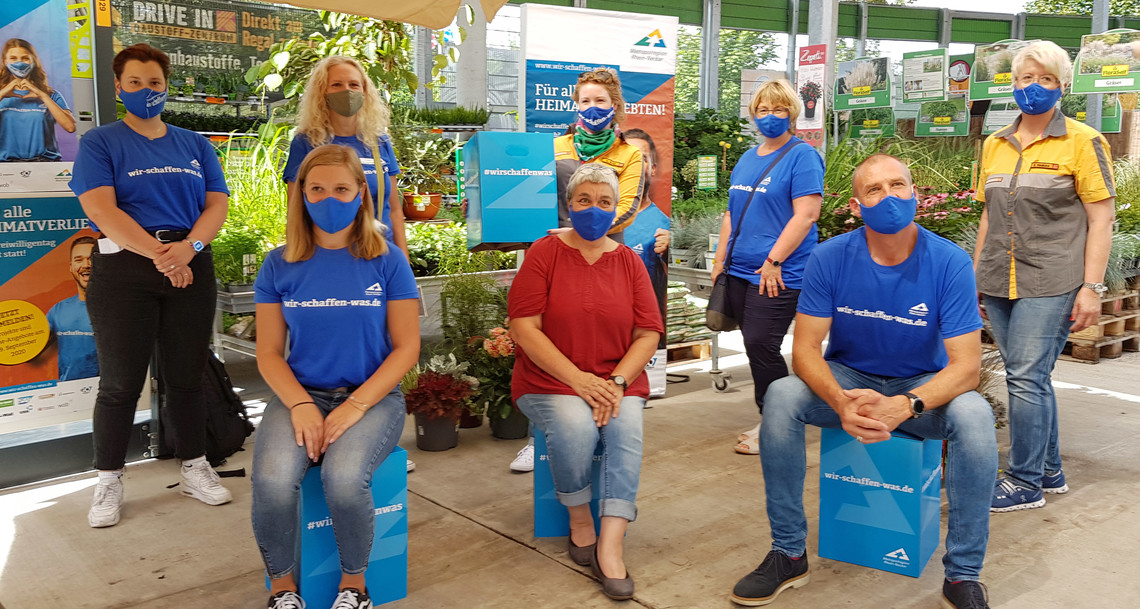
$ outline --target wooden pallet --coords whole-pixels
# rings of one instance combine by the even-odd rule
[[[667,345],[667,366],[671,366],[702,361],[711,358],[711,340],[689,342]]]
[[[1132,330],[1117,336],[1108,336],[1096,340],[1082,339],[1074,339],[1069,341],[1063,352],[1062,359],[1085,363],[1096,364],[1102,359],[1110,359],[1120,357],[1124,351],[1131,352],[1140,351],[1140,331]]]

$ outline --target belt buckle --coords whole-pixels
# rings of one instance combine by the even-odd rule
[[[155,231],[154,235],[157,240],[164,243],[168,243],[172,240],[166,236],[177,231],[170,230],[166,229],[161,229],[156,231]]]

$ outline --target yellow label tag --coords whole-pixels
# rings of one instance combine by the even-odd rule
[[[1129,72],[1129,64],[1119,64],[1117,65],[1106,65],[1101,67],[1101,76],[1108,77],[1115,77],[1126,76]]]
[[[853,94],[856,96],[863,96],[871,94],[871,86],[859,86],[853,88]]]
[[[624,168],[624,163],[612,159],[606,158],[595,159],[596,162],[602,162],[602,163],[618,169]]]
[[[1031,165],[1030,170],[1042,169],[1047,170],[1055,171],[1059,170],[1059,164],[1055,163],[1041,162],[1032,162]]]
[[[1078,111],[1076,115],[1076,119],[1079,121],[1085,121],[1087,115],[1086,111]]]
[[[863,120],[863,128],[874,128],[879,127],[880,121],[876,119],[870,120]]]
[[[994,84],[1012,84],[1012,74],[1008,72],[1006,73],[998,73],[994,75]]]
[[[948,125],[951,121],[952,117],[934,117],[933,120],[934,124],[939,125]]]
[[[110,0],[95,0],[96,25],[100,27],[110,27],[112,24]]]

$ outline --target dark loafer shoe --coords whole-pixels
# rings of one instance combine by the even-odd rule
[[[596,543],[585,546],[576,546],[568,535],[568,552],[569,556],[574,563],[580,566],[587,566],[591,565],[591,558],[596,547]]]
[[[593,574],[599,581],[602,585],[602,591],[609,598],[613,600],[628,600],[633,597],[635,588],[633,579],[629,574],[627,568],[627,576],[623,579],[618,579],[606,577],[603,573],[599,565],[597,558],[597,548],[595,543],[594,549],[590,556],[590,563]]]

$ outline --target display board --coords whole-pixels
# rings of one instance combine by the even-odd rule
[[[626,122],[620,126],[624,130],[638,128],[646,131],[655,142],[658,153],[657,172],[650,185],[650,199],[667,214],[671,208],[672,187],[674,95],[678,21],[677,17],[529,4],[522,5],[521,22],[523,56],[520,71],[520,126],[525,131],[561,134],[577,120],[577,108],[573,95],[578,76],[583,72],[605,67],[618,70],[625,102]],[[582,32],[590,32],[590,44],[582,44]]]
[[[941,48],[929,50],[903,53],[903,80],[904,100],[908,102],[945,100],[947,96],[949,58],[947,49]]]
[[[826,115],[824,95],[826,80],[826,60],[827,44],[804,46],[798,49],[796,90],[803,103],[803,107],[796,124],[796,136],[817,148],[824,144],[823,133],[824,119]]]
[[[915,137],[948,136],[964,136],[968,134],[969,128],[969,112],[964,94],[944,100],[923,103],[918,118],[915,123]]]
[[[875,108],[871,109],[852,110],[849,125],[848,137],[859,138],[892,137],[896,132],[894,111],[890,108]]]
[[[839,111],[869,108],[891,107],[891,86],[890,63],[888,56],[876,58],[859,58],[852,61],[840,62],[838,66],[838,76],[835,82],[835,110]]]
[[[1012,96],[1012,60],[1019,50],[1038,41],[1034,40],[1026,41],[1008,39],[991,44],[975,46],[973,69],[970,74],[969,100],[973,101],[1008,98]]]
[[[1013,98],[992,100],[986,112],[983,123],[982,134],[987,135],[995,132],[1013,123],[1021,112]]]
[[[1115,29],[1107,32],[1082,36],[1081,47],[1073,65],[1074,71],[1071,93],[1080,94],[1140,91],[1140,31],[1125,29]]]
[[[1118,94],[1108,93],[1101,96],[1102,106],[1100,133],[1120,133],[1122,128],[1122,117],[1123,113]],[[1060,101],[1060,108],[1063,114],[1080,122],[1087,124],[1086,112],[1089,97],[1085,95],[1064,94]]]

